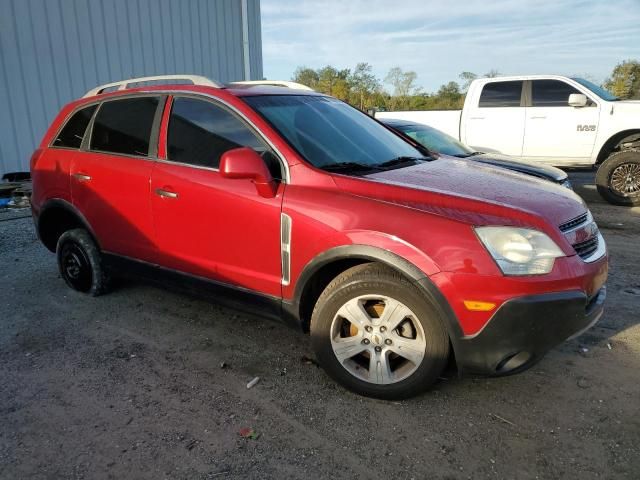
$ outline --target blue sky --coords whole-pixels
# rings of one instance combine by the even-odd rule
[[[481,74],[496,68],[501,74],[550,74],[581,75],[599,83],[605,79],[617,63],[628,58],[640,59],[640,0],[385,0],[261,0],[264,76],[270,79],[289,79],[297,66],[304,65],[315,68],[330,64],[340,68],[352,68],[361,61],[370,63],[378,77],[383,79],[389,69],[395,66],[418,73],[418,84],[430,93],[449,80],[458,80],[459,72],[470,71]]]

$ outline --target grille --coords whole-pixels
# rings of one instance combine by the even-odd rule
[[[588,218],[588,212],[560,225],[559,227],[562,232],[565,232],[569,230],[586,222]]]
[[[594,236],[588,240],[578,243],[574,244],[573,247],[578,255],[583,259],[588,258],[591,254],[597,250],[599,241],[598,236]]]

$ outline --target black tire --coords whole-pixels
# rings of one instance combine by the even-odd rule
[[[86,230],[81,228],[65,231],[58,240],[56,251],[59,270],[62,277],[71,289],[93,296],[98,296],[107,292],[109,288],[109,278],[102,266],[102,256],[95,242]]]
[[[313,310],[310,329],[312,345],[320,364],[332,378],[350,390],[358,394],[383,399],[400,399],[414,396],[428,389],[438,378],[447,364],[449,357],[449,338],[439,311],[420,290],[400,274],[383,265],[370,263],[356,266],[342,273],[327,286],[320,296]],[[401,303],[413,312],[422,327],[424,340],[424,358],[410,375],[394,383],[380,384],[356,378],[337,358],[332,345],[332,324],[339,310],[348,302],[364,295],[383,295]]]
[[[632,149],[614,153],[607,158],[599,167],[596,175],[596,183],[599,194],[606,200],[612,204],[624,206],[633,206],[640,205],[640,150],[636,149]],[[620,187],[621,175],[627,174],[625,187],[627,191],[623,191]]]

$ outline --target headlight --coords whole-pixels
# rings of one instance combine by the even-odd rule
[[[545,234],[536,230],[521,228],[501,226],[487,226],[485,227],[476,227],[476,232],[479,238],[505,275],[533,275],[549,273],[552,269],[556,258],[565,256],[558,246]]]

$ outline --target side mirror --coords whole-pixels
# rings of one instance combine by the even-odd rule
[[[569,106],[574,107],[584,107],[588,104],[588,99],[586,95],[582,94],[575,94],[575,93],[569,95],[568,104]]]
[[[254,183],[259,194],[267,199],[276,196],[277,186],[262,158],[253,149],[246,147],[242,147],[227,151],[221,156],[219,169],[221,177],[232,179],[249,179]]]

